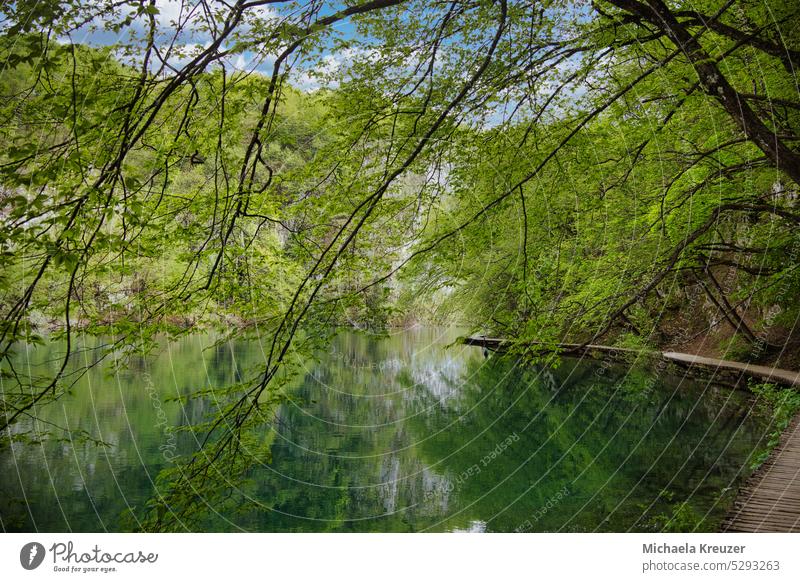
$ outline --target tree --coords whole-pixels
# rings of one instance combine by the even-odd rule
[[[2,202],[0,291],[4,432],[70,386],[74,331],[112,336],[102,355],[153,350],[160,334],[215,326],[229,334],[268,336],[262,372],[215,393],[215,415],[195,426],[202,447],[163,479],[170,483],[153,505],[150,526],[159,529],[188,518],[206,503],[198,491],[226,493],[228,476],[245,477],[249,463],[240,453],[279,401],[296,357],[325,342],[338,322],[358,317],[379,322],[403,289],[446,290],[478,326],[507,334],[526,347],[531,339],[588,341],[627,333],[644,340],[653,336],[681,293],[698,285],[751,344],[760,341],[746,307],[780,303],[788,322],[798,315],[783,289],[800,288],[796,265],[798,161],[797,12],[790,2],[766,7],[745,1],[684,3],[658,0],[581,2],[375,0],[349,4],[239,0],[235,3],[131,1],[92,3],[50,1],[6,6],[2,31]],[[57,372],[30,379],[15,368],[14,352],[22,342],[38,342],[44,323],[56,327],[67,348]],[[73,41],[87,32],[118,35],[114,45],[89,47]],[[314,81],[327,87],[305,94],[291,86]],[[234,64],[250,59],[251,71]],[[351,33],[336,30],[347,20]]]

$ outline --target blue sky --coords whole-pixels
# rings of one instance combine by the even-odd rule
[[[174,55],[168,60],[172,65],[178,67],[189,60],[191,54],[200,50],[210,42],[211,37],[208,32],[200,30],[201,14],[197,0],[156,0],[158,29],[157,42],[164,50],[171,44],[181,47],[186,54],[182,56]],[[121,21],[127,14],[132,13],[137,3],[131,0],[130,5],[116,11],[116,16],[97,16],[92,22],[66,34],[59,35],[58,40],[65,43],[70,42],[95,46],[135,46],[146,38],[146,17],[142,14],[120,32],[109,29],[111,24]],[[324,47],[320,73],[331,72],[347,61],[348,53],[334,50],[333,38],[347,39],[355,36],[355,25],[348,18],[332,27],[334,34],[326,38],[327,51]],[[276,55],[244,50],[225,60],[226,66],[244,71],[256,71],[262,73],[270,73]],[[249,18],[255,16],[267,22],[273,19],[277,21],[297,6],[291,2],[248,9]],[[301,88],[314,89],[319,85],[308,70],[297,69],[293,82]],[[102,7],[107,4],[107,0],[90,0],[82,3],[86,10],[82,17],[99,13]],[[345,6],[339,2],[329,2],[321,9],[321,15],[332,14]],[[228,11],[228,4],[215,0],[210,0],[208,5],[215,6],[222,11]],[[183,23],[183,31],[175,38],[175,24],[178,20]],[[130,60],[120,52],[118,56],[122,60]],[[0,11],[0,23],[4,19]],[[231,49],[230,44],[222,49]]]

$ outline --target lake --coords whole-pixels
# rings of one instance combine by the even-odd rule
[[[770,422],[753,411],[753,399],[746,393],[649,368],[565,358],[557,368],[518,364],[511,358],[484,355],[479,348],[453,344],[455,330],[423,328],[393,332],[383,339],[362,333],[341,332],[327,351],[304,363],[300,376],[286,387],[286,400],[263,430],[271,445],[271,458],[258,459],[246,492],[256,509],[209,513],[208,531],[549,531],[553,532],[715,530],[757,453],[763,450]],[[22,421],[14,430],[35,432],[52,428],[54,438],[0,450],[0,517],[4,531],[118,531],[131,526],[121,517],[132,508],[135,514],[154,493],[155,475],[170,464],[171,455],[187,450],[191,443],[175,438],[172,427],[206,418],[211,403],[201,398],[182,404],[173,399],[203,388],[234,382],[264,361],[259,342],[234,342],[206,349],[212,339],[197,335],[164,345],[156,357],[132,360],[128,369],[111,375],[104,363],[91,369],[66,396],[39,411],[40,422]],[[50,365],[59,347],[50,345],[18,356],[31,370]],[[104,441],[106,446],[69,437],[48,423]]]

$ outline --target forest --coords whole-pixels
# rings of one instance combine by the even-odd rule
[[[0,448],[40,437],[29,423],[72,390],[91,367],[108,364],[121,371],[162,350],[166,341],[212,332],[218,344],[255,338],[264,352],[242,372],[184,397],[213,403],[179,435],[190,451],[158,474],[158,491],[136,519],[142,530],[170,530],[201,519],[206,506],[237,505],[236,490],[252,476],[254,450],[268,456],[272,443],[262,432],[306,365],[345,328],[378,335],[413,325],[458,325],[467,332],[508,339],[513,353],[536,365],[546,347],[566,342],[681,351],[797,369],[800,365],[800,88],[800,8],[791,0],[136,0],[16,0],[0,6]],[[39,373],[20,367],[20,351],[56,342],[62,348]]]

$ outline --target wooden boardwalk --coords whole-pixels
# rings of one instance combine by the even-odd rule
[[[674,352],[661,352],[634,350],[626,348],[589,344],[560,343],[554,346],[565,354],[575,354],[590,355],[594,352],[601,353],[614,357],[633,355],[657,355],[666,360],[693,371],[711,374],[713,379],[721,382],[725,378],[733,379],[735,384],[744,377],[752,377],[761,380],[788,386],[800,387],[800,372],[752,364],[705,357],[693,354]],[[506,340],[499,338],[491,338],[480,336],[463,338],[463,343],[487,348],[493,350],[503,350]],[[530,345],[536,345],[535,341]]]
[[[715,370],[728,373],[737,373],[767,381],[792,386],[800,386],[800,372],[787,370],[771,367],[704,357],[696,355],[673,352],[662,352],[662,357],[681,365],[690,366],[700,366],[710,370]]]
[[[747,481],[739,492],[738,496],[722,527],[722,531],[733,532],[800,532],[800,415],[798,415],[784,432],[780,442],[765,462]]]

